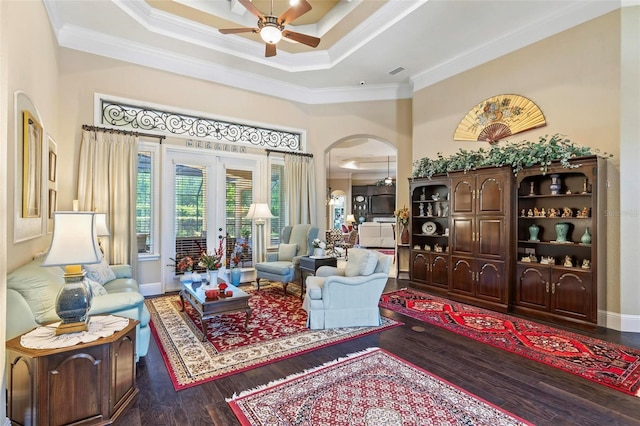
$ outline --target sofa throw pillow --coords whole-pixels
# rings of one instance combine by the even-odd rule
[[[364,276],[371,275],[375,270],[377,263],[377,257],[374,252],[364,249],[351,249],[349,252],[349,257],[346,264],[345,271],[345,277]]]
[[[103,257],[100,263],[96,264],[91,264],[83,266],[86,272],[86,276],[90,279],[99,283],[103,285],[115,279],[116,279],[115,273],[113,271],[110,267],[105,258]]]
[[[89,278],[86,278],[88,282],[91,289],[92,294],[94,297],[97,296],[107,295],[108,293],[104,287],[99,283]]]
[[[291,261],[296,256],[297,252],[298,244],[290,244],[280,243],[278,251],[278,261]]]

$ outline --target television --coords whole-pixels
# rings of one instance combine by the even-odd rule
[[[395,194],[381,194],[379,195],[371,195],[371,215],[393,215],[395,208]]]

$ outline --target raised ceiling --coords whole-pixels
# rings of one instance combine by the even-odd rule
[[[279,42],[277,57],[264,58],[264,43],[256,34],[222,35],[217,28],[256,27],[256,18],[235,0],[43,0],[58,41],[61,46],[309,104],[408,98],[417,90],[618,8],[621,1],[597,0],[330,0],[308,0],[314,8],[286,28],[322,38],[320,45],[315,49],[286,40]],[[277,16],[289,6],[284,0],[273,0],[273,13]],[[255,5],[264,13],[270,13],[271,1],[254,0]]]

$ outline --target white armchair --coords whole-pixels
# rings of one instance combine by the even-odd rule
[[[375,251],[354,248],[349,251],[349,258],[345,267],[341,268],[326,266],[320,267],[316,272],[316,276],[309,276],[306,280],[306,292],[303,305],[308,314],[307,326],[312,329],[320,329],[361,326],[375,326],[380,325],[380,314],[378,306],[379,300],[389,277],[391,257]]]

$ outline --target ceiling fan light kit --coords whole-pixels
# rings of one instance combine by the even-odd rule
[[[256,8],[250,0],[238,0],[248,11],[258,18],[257,28],[243,27],[245,28],[219,29],[222,34],[233,34],[249,32],[255,33],[259,33],[262,39],[267,43],[265,49],[265,57],[276,56],[276,49],[275,45],[284,37],[314,48],[318,46],[320,38],[307,35],[284,29],[286,25],[311,10],[312,8],[307,0],[298,0],[290,2],[291,6],[281,15],[277,17],[273,15],[273,0],[271,3],[271,11],[269,15],[265,15]]]

